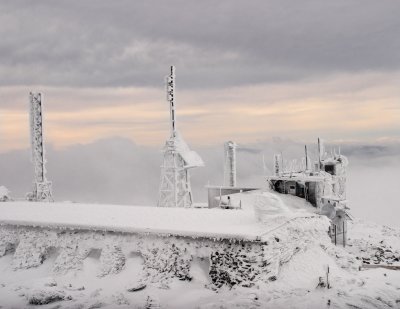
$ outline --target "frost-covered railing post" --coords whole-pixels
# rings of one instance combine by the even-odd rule
[[[163,163],[161,167],[161,174],[158,207],[191,207],[193,202],[192,193],[190,183],[189,169],[195,167],[202,166],[205,164],[195,151],[191,151],[177,130],[176,126],[175,105],[175,67],[171,66],[170,75],[167,76],[166,81],[167,100],[170,106],[171,135],[164,148],[164,156]]]
[[[46,164],[43,136],[43,128],[42,105],[42,93],[34,93],[30,92],[30,126],[31,140],[32,162],[34,166],[34,173],[33,192],[28,195],[28,199],[34,201],[53,201],[52,194],[52,183],[46,179],[46,173],[45,162]]]
[[[225,155],[224,156],[225,163],[224,166],[224,185],[227,186],[232,187],[236,187],[236,150],[237,144],[231,141],[229,141],[224,144]]]

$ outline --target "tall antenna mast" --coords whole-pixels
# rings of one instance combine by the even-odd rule
[[[176,129],[175,100],[175,68],[171,65],[170,73],[166,78],[166,84],[167,100],[170,106],[171,135],[165,144],[164,151],[163,165],[161,167],[161,174],[158,207],[192,207],[193,201],[190,180],[189,169],[194,167],[203,166],[204,163],[195,151],[191,151]]]
[[[34,173],[33,192],[28,197],[29,200],[38,201],[53,201],[52,194],[52,182],[47,181],[45,163],[46,163],[43,136],[43,128],[42,105],[42,93],[34,93],[30,92],[30,128],[31,140],[32,162],[34,166]]]
[[[175,106],[175,67],[171,65],[170,69],[170,73],[171,74],[166,77],[167,81],[166,80],[167,94],[167,100],[169,101],[170,105],[170,111],[171,131],[171,137],[176,137],[176,127]]]

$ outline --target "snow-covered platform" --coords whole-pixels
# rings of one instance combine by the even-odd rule
[[[135,206],[66,203],[6,202],[0,204],[0,225],[12,225],[34,227],[115,232],[182,236],[187,237],[229,239],[253,241],[262,241],[269,232],[278,228],[286,223],[297,218],[312,217],[317,216],[309,212],[285,211],[279,215],[268,216],[261,223],[257,218],[253,209],[227,210],[219,209],[200,209],[166,208]]]

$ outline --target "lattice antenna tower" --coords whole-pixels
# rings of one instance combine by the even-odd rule
[[[33,93],[31,92],[29,97],[30,99],[29,106],[30,104],[30,128],[31,140],[32,162],[34,166],[34,173],[33,192],[28,195],[28,199],[34,201],[46,201],[50,202],[53,201],[52,192],[52,183],[46,179],[46,170],[45,166],[46,162],[43,135],[43,118],[42,114],[43,108],[42,101],[43,103],[43,97],[41,93]]]
[[[198,154],[190,150],[177,130],[176,124],[175,105],[175,67],[171,65],[170,73],[166,78],[166,84],[167,100],[170,106],[170,115],[171,133],[170,137],[166,142],[163,152],[164,152],[163,163],[161,167],[161,174],[158,205],[160,207],[191,207],[193,203],[192,191],[191,190],[189,170],[191,168],[205,165]]]

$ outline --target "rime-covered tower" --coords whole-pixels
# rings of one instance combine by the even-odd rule
[[[231,141],[229,141],[224,143],[224,153],[225,151],[224,158],[224,185],[227,186],[232,187],[236,187],[236,150],[237,144]]]
[[[43,128],[42,105],[42,93],[34,93],[30,92],[30,127],[31,139],[32,161],[34,168],[34,173],[33,192],[28,195],[28,200],[39,201],[53,201],[52,194],[52,183],[46,179],[45,156],[43,137]]]
[[[167,141],[163,150],[164,154],[163,165],[162,163],[158,207],[191,207],[193,202],[190,182],[189,169],[194,167],[203,166],[204,164],[202,160],[196,152],[190,150],[188,146],[180,135],[176,128],[175,101],[175,67],[171,66],[170,76],[169,74],[166,79],[167,100],[170,105],[171,136]]]

